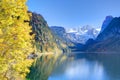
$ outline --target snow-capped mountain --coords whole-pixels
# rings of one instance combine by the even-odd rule
[[[81,27],[77,29],[73,29],[71,28],[67,30],[67,38],[69,38],[72,42],[79,43],[83,43],[84,44],[87,40],[91,38],[94,39],[96,38],[99,33],[101,29],[99,28],[94,28],[88,25]]]

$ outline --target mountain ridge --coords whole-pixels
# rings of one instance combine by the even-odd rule
[[[120,17],[116,17],[112,19],[112,20],[104,30],[100,33],[96,39],[94,44],[87,45],[85,45],[89,47],[85,50],[88,52],[94,51],[93,52],[95,51],[100,52],[119,52],[120,50],[120,44],[119,46],[120,42]]]

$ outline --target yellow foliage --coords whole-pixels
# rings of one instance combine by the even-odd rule
[[[26,75],[29,71],[29,69],[28,69],[31,65],[33,61],[32,60],[28,60],[27,57],[29,54],[33,52],[33,46],[32,44],[33,40],[33,36],[30,36],[29,34],[31,31],[31,27],[29,25],[28,20],[29,22],[29,17],[27,11],[27,6],[25,5],[26,1],[27,0],[0,0],[0,79],[5,80],[10,80],[10,78],[15,78],[13,79],[18,80],[17,77],[20,77],[24,79]],[[28,22],[25,22],[26,21]]]
[[[60,63],[64,62],[67,58],[66,56],[62,56],[62,59],[61,57]]]

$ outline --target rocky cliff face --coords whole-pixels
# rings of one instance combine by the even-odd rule
[[[120,36],[119,32],[120,34],[120,18],[117,18],[117,17],[113,19],[103,31],[103,32],[99,34],[96,40],[99,41],[105,40],[111,37],[115,37]]]
[[[60,26],[51,26],[50,28],[54,35],[56,35],[57,42],[60,42],[65,44],[69,46],[72,45],[72,41],[70,40],[69,39],[66,32],[65,28]]]
[[[40,14],[32,13],[31,21],[30,22],[31,27],[32,25],[32,30],[35,35],[35,46],[37,50],[35,51],[40,53],[43,52],[54,52],[56,49],[61,50],[67,47],[66,46],[64,43],[61,45],[60,44],[62,43],[57,44],[59,43],[56,41],[60,39],[56,37],[56,33],[55,35],[48,26],[47,22],[45,20]]]
[[[97,41],[93,44],[89,45],[89,48],[88,46],[87,51],[98,52],[119,52],[120,50],[120,44],[119,46],[120,42],[120,17],[115,17],[117,18],[113,18],[112,20],[104,30],[100,33],[95,41]]]
[[[50,28],[53,33],[54,34],[55,34],[57,38],[62,39],[62,41],[67,42],[66,39],[67,39],[66,36],[66,32],[64,28],[59,26],[51,26]]]
[[[105,31],[104,30],[109,24],[112,20],[114,18],[111,16],[106,16],[105,20],[104,20],[102,25],[101,32]]]
[[[37,52],[41,52],[48,51],[52,50],[53,47],[53,50],[55,45],[56,47],[56,44],[53,39],[53,36],[48,26],[46,21],[44,19],[40,14],[32,13],[32,15],[31,19],[30,24],[32,27],[33,32],[35,35],[35,45],[37,49]]]

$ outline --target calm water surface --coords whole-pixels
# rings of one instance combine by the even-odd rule
[[[52,73],[49,77],[48,80],[120,80],[120,55],[116,53],[114,54],[104,53],[106,54],[86,54],[82,53],[84,54],[76,54],[71,56],[75,58],[72,61],[70,60],[69,59],[64,62],[60,65],[55,68]]]

